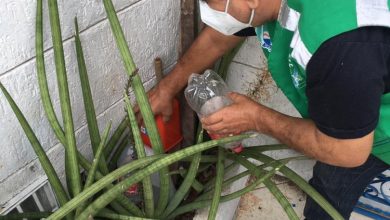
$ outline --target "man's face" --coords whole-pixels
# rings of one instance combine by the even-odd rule
[[[246,0],[230,0],[230,1],[227,12],[228,13],[238,20],[244,23],[248,23],[249,19],[250,21],[251,10],[248,5]],[[228,0],[206,0],[207,3],[212,9],[224,12],[226,8]]]

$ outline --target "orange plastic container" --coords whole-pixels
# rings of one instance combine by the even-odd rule
[[[175,99],[174,98],[173,105],[173,112],[171,117],[169,121],[164,123],[163,118],[161,115],[159,115],[155,117],[156,122],[158,131],[160,135],[163,145],[164,151],[166,152],[168,151],[179,144],[183,138],[181,132],[180,119],[180,115],[179,102]],[[151,146],[151,144],[146,128],[142,127],[141,128],[141,136],[143,141],[145,145],[150,146]]]

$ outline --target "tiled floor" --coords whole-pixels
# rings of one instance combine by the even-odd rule
[[[241,197],[240,203],[236,211],[236,220],[281,220],[288,219],[282,208],[279,204],[273,197],[273,195],[264,186],[260,186],[259,188]],[[304,209],[306,195],[299,189],[293,184],[281,177],[277,178],[276,182],[279,188],[290,202],[298,215],[300,219],[304,219],[303,214],[303,207]],[[368,220],[371,219],[356,213],[353,213],[350,219],[353,220]]]

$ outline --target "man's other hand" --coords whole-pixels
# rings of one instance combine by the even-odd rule
[[[231,98],[234,103],[230,105],[207,117],[202,118],[201,120],[204,129],[206,129],[209,133],[222,135],[237,134],[244,132],[258,129],[256,123],[258,116],[255,109],[259,108],[259,104],[254,101],[248,97],[237,93],[229,93],[229,98]]]

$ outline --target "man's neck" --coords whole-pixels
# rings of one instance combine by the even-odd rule
[[[255,26],[258,26],[268,22],[276,20],[278,17],[279,12],[281,5],[282,0],[264,0],[262,1],[261,1],[257,11],[256,9],[256,13],[255,18],[253,25]]]
[[[278,17],[281,6],[282,0],[275,0],[271,1],[273,5],[272,9],[273,7],[273,9],[272,12],[273,10],[272,16],[272,20],[276,20]]]

